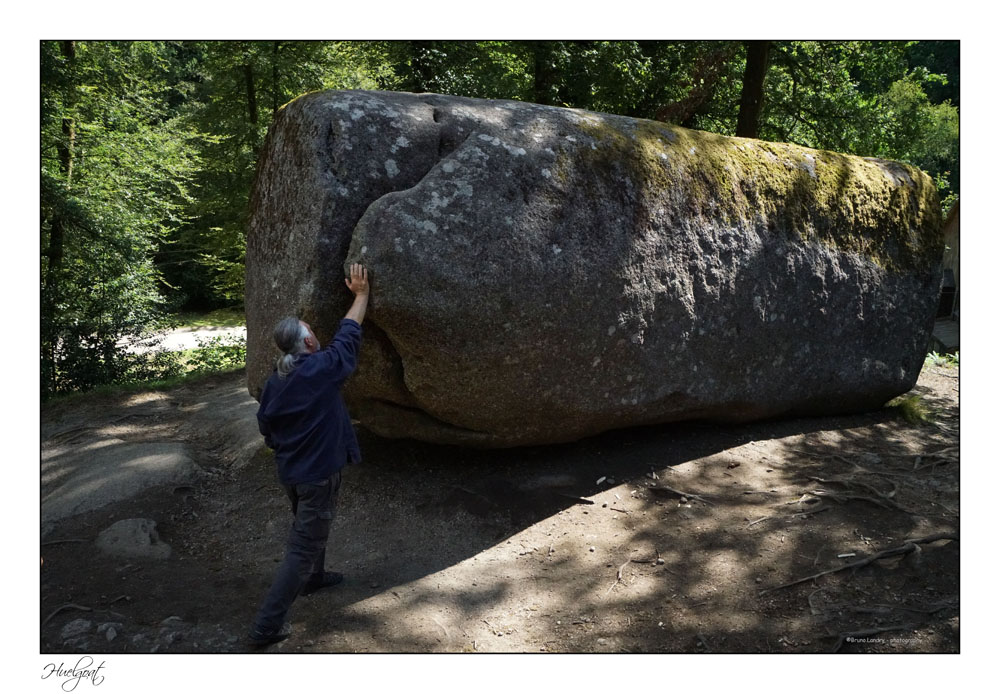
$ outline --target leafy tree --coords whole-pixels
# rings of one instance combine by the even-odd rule
[[[931,104],[949,103],[958,108],[960,104],[960,45],[958,41],[915,41],[908,44],[905,53],[909,69],[924,68],[933,74],[943,77],[929,84],[926,91]]]
[[[958,110],[949,103],[932,104],[924,90],[927,83],[934,84],[923,71],[918,70],[895,82],[880,99],[879,104],[886,117],[886,140],[880,151],[880,155],[900,159],[918,166],[936,179],[944,197],[943,205],[947,210],[957,197],[959,174],[957,164],[959,157],[959,127]]]
[[[42,380],[46,394],[136,377],[151,364],[122,351],[122,338],[139,334],[167,308],[210,308],[241,303],[248,200],[260,146],[276,110],[303,92],[335,88],[383,89],[522,100],[674,122],[687,127],[911,162],[935,177],[949,205],[959,193],[958,110],[958,41],[845,41],[395,41],[391,42],[205,41],[141,42],[51,41],[41,43],[41,212]]]
[[[418,93],[439,93],[480,98],[525,99],[531,92],[530,52],[516,42],[490,41],[397,41],[369,43],[361,50],[369,56],[368,71],[378,73],[376,79],[380,88]],[[383,61],[381,70],[373,70],[371,58]]]
[[[902,160],[922,168],[938,180],[942,190],[958,193],[958,108],[947,101],[933,104],[925,91],[947,81],[947,76],[913,64],[916,42],[796,42],[775,42],[772,66],[769,72],[760,137],[860,155]]]
[[[376,88],[375,77],[386,74],[378,52],[362,44],[347,42],[259,41],[231,41],[227,42],[182,42],[173,47],[180,70],[177,92],[183,95],[180,109],[198,128],[211,135],[203,139],[198,154],[204,163],[192,181],[196,194],[186,209],[187,221],[162,242],[157,257],[160,267],[176,289],[175,302],[190,308],[208,308],[242,303],[244,278],[245,235],[249,198],[259,150],[274,114],[281,106],[302,93],[322,89]]]
[[[171,117],[165,101],[166,86],[163,44],[144,42],[87,42],[67,41],[41,43],[41,243],[42,251],[41,324],[42,391],[44,395],[139,377],[158,365],[126,353],[121,340],[141,333],[158,315],[162,301],[157,273],[151,258],[157,240],[179,221],[183,204],[190,199],[187,185],[198,163],[192,148],[198,135],[181,119]]]

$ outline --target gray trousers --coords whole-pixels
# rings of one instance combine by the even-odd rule
[[[287,539],[284,559],[279,566],[271,587],[260,607],[254,622],[254,627],[258,632],[269,633],[277,630],[282,626],[287,613],[302,587],[313,576],[321,577],[324,569],[326,546],[336,509],[336,505],[341,483],[340,471],[328,479],[313,483],[283,486],[290,500],[294,520]]]

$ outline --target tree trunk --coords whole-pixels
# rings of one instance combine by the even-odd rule
[[[74,149],[75,143],[75,123],[73,115],[76,100],[75,91],[75,80],[71,79],[64,93],[63,105],[64,115],[62,122],[63,141],[57,144],[57,148],[60,165],[60,171],[64,176],[68,190],[72,183]],[[45,280],[46,293],[50,294],[54,289],[58,273],[62,265],[64,254],[64,225],[58,210],[53,216],[50,228],[50,237],[47,251],[48,263]],[[61,41],[61,52],[67,60],[68,70],[72,76],[75,66],[76,50],[75,41]]]
[[[716,84],[721,77],[724,66],[732,57],[739,44],[724,44],[703,55],[694,67],[691,83],[691,89],[686,97],[678,101],[662,106],[655,114],[655,120],[681,124],[685,127],[695,126],[694,118],[702,109],[708,105],[714,95]]]
[[[64,139],[57,147],[61,171],[66,177],[67,187],[71,184],[73,164],[73,153],[75,141],[75,124],[72,115],[75,104],[75,84],[71,83],[66,89],[63,105],[65,114],[62,120],[62,128]],[[75,41],[61,41],[61,52],[66,59],[71,73],[75,65],[76,50]]]
[[[244,63],[243,68],[247,92],[249,121],[252,125],[256,126],[258,122],[257,105],[256,92],[255,88],[253,67],[248,63]]]
[[[400,87],[403,91],[410,91],[414,93],[425,93],[432,90],[434,82],[433,69],[426,59],[425,51],[435,48],[435,41],[408,41],[403,43],[408,60],[408,65],[405,60],[402,66],[403,81]]]
[[[552,65],[552,52],[551,43],[546,41],[536,41],[531,44],[534,66],[533,101],[540,104],[555,105],[554,88],[556,81],[556,73]]]
[[[40,345],[43,357],[42,379],[47,381],[43,386],[43,391],[55,391],[56,377],[55,365],[57,337],[50,331],[56,309],[58,291],[60,285],[59,278],[64,259],[65,227],[61,213],[56,208],[50,223],[48,248],[43,252],[48,260],[41,297],[41,308],[43,315]],[[56,144],[61,173],[65,178],[67,190],[72,184],[76,130],[75,125],[76,86],[75,71],[76,49],[75,41],[61,41],[60,46],[62,55],[66,60],[69,77],[63,96],[62,141]]]
[[[747,53],[746,68],[744,74],[740,106],[736,131],[736,137],[758,138],[759,116],[762,108],[764,83],[766,75],[770,46],[770,41],[746,41]]]

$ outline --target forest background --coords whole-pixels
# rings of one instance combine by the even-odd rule
[[[380,89],[521,100],[661,120],[690,128],[908,162],[928,172],[938,184],[945,214],[959,197],[959,41],[41,41],[40,203],[41,397],[113,385],[173,377],[184,370],[175,353],[129,351],[128,342],[170,324],[178,313],[228,308],[241,311],[248,202],[258,154],[272,118],[283,104],[305,92],[326,89]]]

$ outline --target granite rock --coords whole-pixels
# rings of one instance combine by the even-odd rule
[[[787,415],[839,414],[876,408],[912,387],[922,366],[936,306],[943,246],[939,203],[933,180],[916,168],[897,163],[683,129],[652,121],[517,102],[388,92],[338,91],[305,94],[276,114],[259,161],[247,245],[248,388],[256,398],[277,356],[270,333],[279,318],[293,313],[310,322],[325,345],[352,300],[342,281],[350,262],[370,267],[373,288],[360,364],[344,391],[353,416],[378,435],[496,448],[568,441],[616,428],[692,419],[740,421]]]

